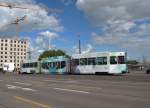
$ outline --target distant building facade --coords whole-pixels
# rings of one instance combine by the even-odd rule
[[[15,68],[20,68],[21,64],[20,63],[25,60],[27,55],[28,41],[26,40],[17,39],[9,38],[0,38],[0,68],[2,68],[5,62],[6,63],[14,63]]]

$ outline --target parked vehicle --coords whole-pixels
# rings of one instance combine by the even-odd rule
[[[15,68],[14,63],[4,63],[3,66],[3,72],[13,72]]]

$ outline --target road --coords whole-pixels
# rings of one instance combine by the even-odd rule
[[[0,108],[150,108],[150,75],[132,75],[112,76],[106,76],[102,75],[98,76],[92,75],[24,75],[4,74],[6,75],[0,74]]]

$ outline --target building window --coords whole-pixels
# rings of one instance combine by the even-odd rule
[[[3,48],[0,49],[3,50]]]
[[[3,52],[0,53],[3,54]]]
[[[7,50],[7,48],[4,49]]]
[[[3,60],[0,61],[3,62]]]
[[[7,54],[7,52],[4,53]]]
[[[7,44],[4,45],[7,46]]]
[[[7,62],[7,60],[4,61]]]
[[[9,61],[12,62],[12,60]]]
[[[14,51],[16,51],[16,48],[14,48]]]
[[[12,51],[12,47],[10,50]]]
[[[7,42],[7,40],[4,41]]]
[[[3,46],[3,44],[0,45]]]
[[[0,57],[3,58],[3,56]]]
[[[7,56],[4,57],[7,58]]]
[[[13,42],[16,43],[16,41]]]
[[[13,40],[11,40],[11,43],[13,43]]]
[[[3,42],[3,40],[0,41]]]

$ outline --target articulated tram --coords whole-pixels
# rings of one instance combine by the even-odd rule
[[[127,63],[127,54],[124,52],[96,52],[94,53],[76,54],[71,56],[69,59],[69,57],[61,56],[45,58],[40,61],[30,61],[29,63],[25,62],[23,64],[22,70],[23,72],[32,73],[30,72],[36,73],[55,74],[96,74],[100,73],[117,74],[121,74],[126,73],[128,72]]]

